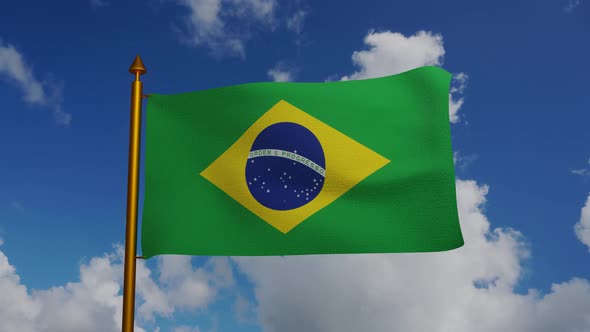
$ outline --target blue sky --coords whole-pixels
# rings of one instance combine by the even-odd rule
[[[450,99],[452,140],[456,158],[458,204],[466,246],[445,254],[377,255],[257,258],[157,257],[139,265],[137,331],[425,331],[506,331],[590,331],[590,155],[590,101],[588,97],[590,8],[586,0],[468,2],[464,1],[367,1],[362,3],[261,0],[124,1],[90,0],[74,2],[11,2],[0,9],[0,93],[2,116],[0,123],[0,295],[0,331],[117,331],[122,273],[120,245],[124,244],[130,81],[129,64],[140,53],[149,72],[142,77],[145,93],[177,93],[250,82],[280,80],[315,82],[385,76],[425,65],[439,65],[454,75]]]

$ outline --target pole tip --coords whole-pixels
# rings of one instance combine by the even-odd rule
[[[129,70],[130,73],[134,74],[138,73],[141,75],[146,73],[147,71],[139,55],[137,55],[130,67]]]

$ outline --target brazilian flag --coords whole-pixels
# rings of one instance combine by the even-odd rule
[[[397,75],[366,80],[317,83],[254,83],[174,95],[151,95],[147,106],[145,161],[145,196],[142,219],[141,245],[144,258],[164,254],[209,255],[285,255],[353,253],[423,252],[453,249],[464,245],[458,220],[448,108],[450,73],[436,67],[423,67]]]

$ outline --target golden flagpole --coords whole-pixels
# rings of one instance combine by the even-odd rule
[[[139,81],[140,75],[146,74],[146,69],[139,55],[138,54],[129,69],[129,72],[135,75],[135,81],[132,82],[131,99],[131,114],[129,144],[128,177],[127,196],[126,231],[125,250],[124,275],[123,305],[122,332],[133,332],[134,328],[135,283],[136,277],[136,254],[137,232],[138,190],[140,141],[142,97],[142,82]]]

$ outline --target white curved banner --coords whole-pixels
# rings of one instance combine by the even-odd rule
[[[303,165],[313,170],[323,177],[325,177],[325,169],[319,165],[308,159],[296,153],[283,150],[275,149],[263,149],[261,150],[255,150],[250,152],[248,159],[251,159],[259,157],[265,157],[269,156],[275,157],[279,157],[293,160],[294,162],[298,162]]]

